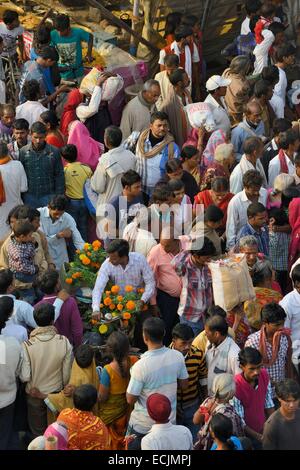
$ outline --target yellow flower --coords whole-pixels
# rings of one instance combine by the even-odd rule
[[[134,310],[136,305],[135,306],[135,302],[133,301],[128,301],[126,304],[126,308],[129,310]]]
[[[106,334],[108,331],[108,326],[104,324],[103,324],[101,325],[100,325],[99,329],[99,333],[102,334]]]
[[[126,287],[125,285],[125,291],[128,292],[128,293],[133,291],[133,287],[131,285],[127,285]]]
[[[82,254],[79,256],[79,258],[81,261],[86,258],[86,255]]]
[[[100,303],[100,308],[103,308],[104,306],[104,304],[102,303]]]
[[[119,312],[112,312],[112,317],[117,317],[119,314]]]
[[[84,250],[87,250],[85,251],[89,250],[90,246],[90,244],[89,243],[85,243],[84,246]]]
[[[119,286],[115,285],[113,285],[111,289],[112,294],[117,294],[119,292],[120,288]]]

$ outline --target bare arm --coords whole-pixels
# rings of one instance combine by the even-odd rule
[[[139,397],[134,395],[132,395],[128,393],[126,393],[126,395],[127,403],[132,406],[135,404]]]

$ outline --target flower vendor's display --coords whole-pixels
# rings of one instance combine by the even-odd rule
[[[64,279],[69,286],[78,287],[86,286],[93,289],[96,281],[98,271],[100,267],[105,260],[107,256],[106,252],[103,248],[101,243],[99,240],[95,240],[92,244],[85,243],[82,250],[77,250],[74,259],[74,261],[69,264],[69,268]]]

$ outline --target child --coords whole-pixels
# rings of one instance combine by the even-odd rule
[[[235,450],[243,450],[240,440],[235,436],[233,436],[233,425],[231,420],[226,416],[220,413],[216,413],[212,418],[210,424],[210,432],[213,439],[214,443],[210,450],[228,450],[232,451]]]
[[[6,103],[6,91],[5,78],[5,74],[1,57],[3,50],[4,45],[2,36],[0,36],[0,105]]]
[[[27,341],[28,337],[27,330],[21,325],[15,323],[11,318],[14,311],[14,299],[7,295],[2,295],[0,298],[0,324],[5,324],[5,327],[2,328],[1,335],[15,337],[21,344],[23,341]]]
[[[262,4],[259,0],[247,0],[245,4],[245,8],[247,15],[241,26],[241,30],[240,34],[243,35],[247,35],[251,32],[250,27],[250,23],[251,19],[257,15],[260,11]]]
[[[270,220],[269,221],[269,248],[270,250],[269,255],[271,263],[276,273],[276,279],[279,283],[283,293],[286,293],[288,277],[288,254],[290,238],[290,228],[288,218],[283,208],[272,208],[269,213]]]
[[[271,3],[265,3],[261,8],[261,16],[255,27],[255,39],[257,44],[260,44],[263,40],[262,32],[263,30],[268,28],[274,20],[276,9],[275,5]]]
[[[178,228],[180,235],[189,234],[192,222],[192,206],[190,198],[185,193],[185,186],[182,180],[172,180],[168,182],[168,187],[173,194],[174,216],[174,223],[177,230]]]
[[[3,14],[3,23],[0,23],[0,35],[3,39],[4,44],[3,57],[16,59],[14,61],[18,62],[17,46],[19,47],[20,53],[20,57],[21,61],[26,60],[26,54],[25,54],[23,38],[24,28],[20,24],[19,20],[19,16],[17,12],[12,10],[5,10]]]
[[[200,173],[198,167],[200,158],[199,157],[199,151],[195,146],[191,145],[186,145],[181,151],[181,156],[180,160],[182,161],[182,168],[193,176],[197,184],[200,185]]]
[[[34,282],[38,269],[34,264],[35,250],[36,247],[32,239],[32,235],[34,231],[33,225],[29,222],[25,220],[17,220],[13,226],[13,235],[12,235],[7,249],[8,257],[9,269],[13,272],[15,279],[26,283],[30,283]]]
[[[87,228],[88,230],[88,211],[85,204],[83,190],[86,180],[92,176],[92,171],[89,166],[76,161],[77,159],[77,150],[76,146],[72,144],[69,144],[61,148],[61,157],[68,162],[64,169],[66,190],[65,193],[68,198],[68,213],[74,218],[79,231],[84,240],[88,240]]]

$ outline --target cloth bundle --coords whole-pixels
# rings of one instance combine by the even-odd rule
[[[212,132],[216,129],[216,125],[209,104],[201,102],[197,103],[188,104],[185,108],[189,120],[192,127],[198,129],[203,126],[207,132]]]
[[[102,92],[101,101],[107,101],[109,102],[120,92],[124,85],[124,79],[119,75],[110,77],[103,83],[102,88]],[[83,79],[80,86],[80,92],[83,94],[88,94],[92,95],[94,89],[102,71],[94,67]]]

